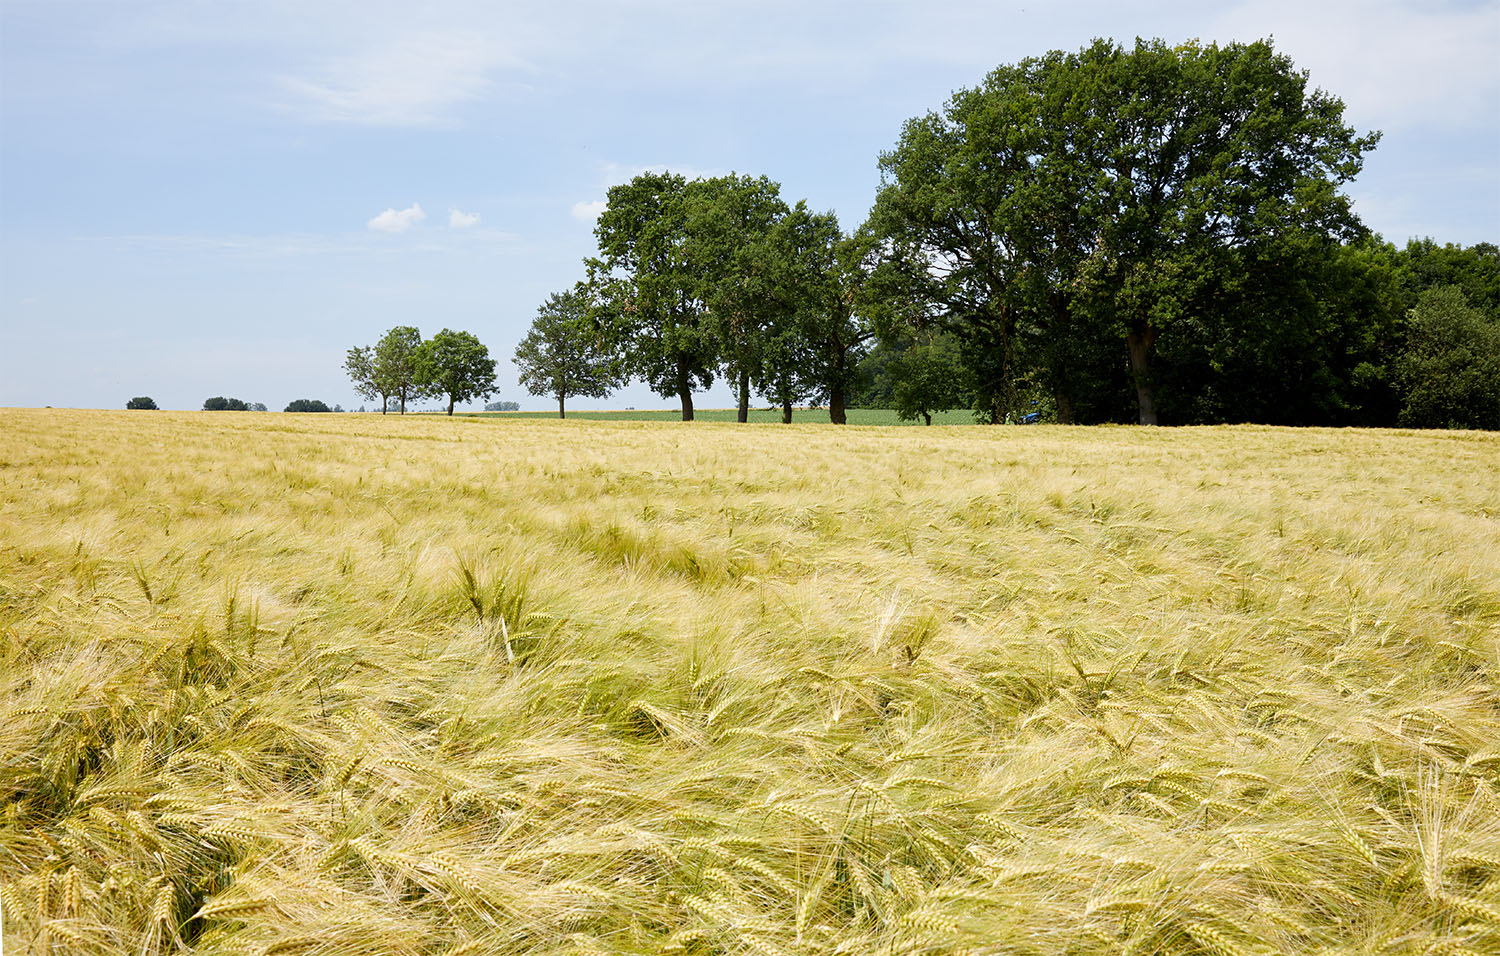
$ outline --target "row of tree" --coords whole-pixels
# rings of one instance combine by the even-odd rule
[[[867,222],[846,233],[833,215],[784,202],[774,181],[735,175],[689,181],[672,173],[647,173],[612,189],[595,231],[599,250],[574,289],[548,298],[515,357],[528,390],[557,398],[601,395],[636,377],[693,417],[693,394],[723,376],[735,388],[743,422],[753,390],[781,407],[787,421],[795,404],[825,403],[838,424],[850,399],[891,403],[911,417],[964,403],[993,423],[1038,414],[1064,422],[1260,422],[1500,427],[1500,259],[1495,246],[1390,245],[1369,234],[1341,190],[1358,172],[1379,134],[1358,134],[1342,120],[1343,106],[1267,43],[1217,45],[1098,42],[1076,53],[1055,52],[994,70],[978,88],[958,91],[942,109],[908,121],[895,148],[879,157],[883,182]]]
[[[207,411],[268,411],[267,407],[263,403],[251,402],[246,402],[237,398],[221,396],[214,396],[204,400],[202,408]]]
[[[256,402],[246,402],[240,399],[221,396],[214,396],[205,400],[202,407],[208,411],[268,411],[267,405]],[[332,408],[320,400],[310,399],[295,399],[284,408],[284,412],[343,412],[342,408],[336,405]],[[130,399],[125,406],[127,410],[158,410],[158,404],[150,396],[138,396]]]
[[[444,329],[424,342],[418,329],[409,325],[391,328],[374,346],[360,346],[348,350],[345,366],[358,394],[367,399],[379,399],[382,415],[395,401],[400,413],[404,414],[408,400],[424,397],[447,398],[447,415],[452,416],[455,404],[478,398],[487,398],[498,390],[495,378],[496,361],[489,356],[488,349],[471,333]]]

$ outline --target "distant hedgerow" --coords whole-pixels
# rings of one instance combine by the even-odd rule
[[[328,412],[332,411],[328,405],[320,400],[310,399],[297,399],[289,403],[285,408],[284,412]]]

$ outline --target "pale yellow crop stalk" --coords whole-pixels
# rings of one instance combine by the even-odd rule
[[[855,428],[464,420],[405,416],[7,411],[0,418],[0,885],[6,948],[13,953],[632,954],[1486,953],[1500,948],[1500,435],[1251,428]]]

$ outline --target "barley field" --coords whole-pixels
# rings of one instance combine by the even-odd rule
[[[1475,954],[1500,952],[1500,435],[1226,428],[861,428],[360,416],[0,410],[0,877],[7,954],[715,954]]]

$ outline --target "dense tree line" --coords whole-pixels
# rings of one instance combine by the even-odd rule
[[[248,403],[237,398],[220,396],[216,396],[205,399],[202,410],[215,411],[267,411],[267,407],[262,403],[252,402]]]
[[[400,413],[404,414],[409,400],[425,397],[446,398],[446,413],[451,416],[457,403],[486,398],[499,390],[495,380],[496,361],[489,356],[488,349],[471,333],[445,329],[424,341],[418,329],[409,325],[391,328],[375,345],[350,348],[344,366],[360,396],[372,400],[379,398],[382,415],[390,408],[393,400]]]
[[[330,412],[334,411],[324,401],[313,399],[294,399],[284,408],[284,412],[291,413],[311,413]]]
[[[693,393],[722,378],[734,387],[744,422],[752,390],[790,414],[798,403],[825,402],[835,423],[851,401],[889,405],[910,419],[965,405],[986,421],[1046,420],[1500,427],[1500,253],[1489,243],[1466,248],[1419,239],[1400,249],[1369,233],[1342,192],[1380,137],[1345,125],[1341,101],[1318,89],[1268,42],[1218,45],[1098,42],[1075,53],[1055,52],[996,69],[976,88],[957,91],[943,108],[907,122],[895,147],[880,157],[882,184],[867,222],[847,233],[832,215],[785,203],[774,181],[735,175],[689,181],[672,173],[646,173],[609,191],[584,281],[545,304],[517,357],[528,389],[557,398],[604,394],[634,376],[693,416]]]

